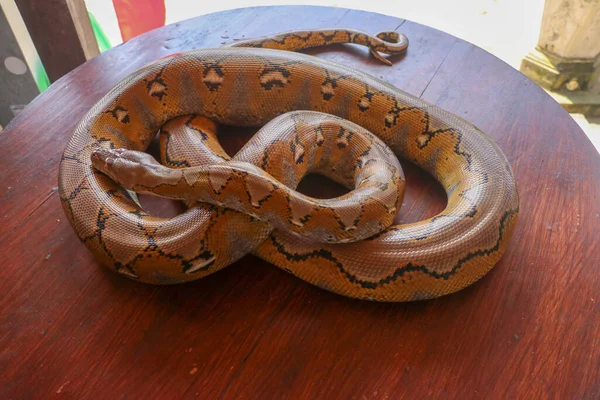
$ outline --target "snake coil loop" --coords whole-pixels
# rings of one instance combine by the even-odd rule
[[[371,237],[391,225],[404,195],[404,177],[399,162],[388,147],[375,136],[357,125],[331,115],[307,111],[285,113],[265,125],[231,161],[219,144],[211,122],[197,117],[181,117],[169,122],[162,129],[161,136],[170,138],[161,146],[163,163],[173,168],[163,166],[147,153],[120,149],[97,149],[92,154],[92,165],[127,189],[137,193],[151,194],[185,201],[198,206],[207,203],[238,211],[267,222],[273,227],[284,230],[317,243],[350,243]],[[321,173],[352,189],[347,195],[331,199],[314,199],[294,191],[304,176],[312,172]],[[191,153],[181,151],[182,147],[196,150]],[[171,148],[174,142],[180,142],[177,148]]]
[[[59,173],[59,189],[64,210],[77,235],[101,262],[131,279],[166,285],[204,277],[251,253],[319,287],[350,297],[382,301],[408,301],[432,298],[460,290],[478,280],[494,266],[505,251],[517,221],[519,203],[515,182],[507,159],[489,137],[468,122],[373,77],[350,68],[310,56],[285,51],[335,43],[359,43],[378,53],[398,54],[408,43],[403,35],[385,32],[374,37],[358,31],[336,29],[293,32],[235,43],[227,48],[197,50],[165,57],[129,76],[108,93],[79,123],[64,152]],[[431,219],[404,225],[389,225],[402,201],[405,180],[395,155],[418,165],[440,182],[449,197],[446,209]],[[314,200],[293,191],[303,175],[312,169],[355,189],[338,199]],[[213,123],[243,126],[267,126],[231,160],[219,147]],[[185,199],[190,208],[174,218],[157,218],[143,211],[130,189]],[[143,153],[160,128],[162,165]]]

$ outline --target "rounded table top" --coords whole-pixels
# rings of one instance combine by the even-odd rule
[[[60,393],[79,398],[143,397],[254,398],[597,398],[600,394],[600,253],[598,228],[600,224],[600,156],[572,118],[536,84],[482,49],[432,28],[389,16],[346,9],[298,6],[246,8],[202,16],[155,30],[99,55],[60,79],[36,99],[0,134],[1,202],[0,248],[4,260],[0,275],[0,365],[0,398],[38,398]],[[312,54],[364,70],[412,94],[469,120],[491,136],[508,157],[516,178],[521,201],[520,218],[512,242],[499,264],[478,283],[456,294],[429,301],[404,304],[382,304],[351,300],[319,289],[250,256],[216,274],[185,285],[158,287],[132,282],[99,266],[76,236],[63,213],[57,193],[57,173],[61,154],[78,120],[116,83],[142,66],[165,55],[194,48],[216,47],[235,38],[251,38],[297,28],[352,27],[373,33],[395,29],[409,36],[410,48],[389,67],[369,57],[366,49],[348,45],[312,50]],[[443,194],[430,178],[413,168],[407,175],[408,190],[400,220],[409,221],[431,216],[443,206]]]

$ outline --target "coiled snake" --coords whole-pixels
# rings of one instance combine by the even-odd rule
[[[101,262],[132,279],[166,285],[204,277],[251,253],[315,285],[346,296],[381,301],[405,301],[427,299],[454,292],[478,280],[496,264],[506,248],[518,217],[518,198],[512,173],[506,158],[492,140],[469,123],[373,77],[350,68],[310,56],[281,50],[296,50],[333,43],[353,43],[368,46],[378,58],[387,61],[378,52],[392,54],[404,51],[408,43],[405,37],[392,31],[371,36],[355,30],[297,31],[238,43],[225,48],[197,50],[168,56],[140,69],[113,88],[79,123],[63,154],[59,176],[60,197],[65,211],[78,236]],[[446,209],[437,216],[417,223],[390,226],[404,194],[404,178],[396,155],[424,169],[440,182],[449,197]],[[338,198],[321,200],[309,198],[293,190],[306,173],[315,171],[328,176],[354,190]],[[229,125],[264,126],[239,153],[231,159],[218,144],[215,122]],[[171,219],[153,217],[142,209],[134,192],[145,192],[185,200],[189,210]],[[160,128],[162,165],[143,152]]]

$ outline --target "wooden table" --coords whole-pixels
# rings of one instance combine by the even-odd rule
[[[167,26],[130,41],[95,58],[65,76],[35,100],[1,133],[0,225],[0,399],[67,398],[243,398],[388,399],[457,398],[599,399],[600,395],[600,156],[570,116],[535,84],[504,63],[475,46],[426,26],[382,15],[336,8],[298,7],[268,7],[228,11]],[[312,53],[364,70],[474,123],[492,136],[506,154],[514,170],[521,199],[521,217],[510,248],[496,268],[477,284],[456,294],[431,301],[408,304],[380,304],[348,299],[313,287],[251,256],[208,278],[185,285],[159,287],[135,283],[97,265],[65,219],[57,194],[57,171],[62,151],[78,119],[116,83],[144,64],[168,54],[189,49],[218,46],[237,37],[252,37],[297,28],[356,27],[365,31],[398,30],[410,37],[410,49],[389,68],[371,59],[365,49],[346,45],[322,49]],[[398,220],[405,222],[432,216],[445,206],[442,188],[423,173],[407,165],[408,193]]]

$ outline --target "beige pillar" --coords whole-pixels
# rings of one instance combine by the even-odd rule
[[[523,60],[520,68],[523,73],[545,88],[556,91],[565,89],[569,91],[592,89],[600,91],[600,74],[594,71],[594,67],[600,53],[600,0],[546,0],[539,39],[535,50],[528,54]]]

